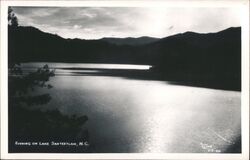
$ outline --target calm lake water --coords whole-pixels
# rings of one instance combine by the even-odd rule
[[[89,130],[89,135],[90,151],[98,153],[119,153],[123,152],[130,153],[145,153],[149,152],[166,153],[200,153],[204,152],[208,153],[227,152],[227,149],[239,141],[240,136],[241,100],[241,92],[220,90],[176,85],[171,84],[165,81],[147,80],[143,80],[114,76],[97,75],[99,74],[89,75],[85,73],[98,73],[100,68],[111,69],[138,69],[147,71],[150,67],[146,65],[118,65],[96,64],[78,64],[50,63],[49,66],[56,69],[56,76],[51,78],[50,83],[54,87],[49,90],[44,90],[52,96],[52,100],[45,106],[39,106],[44,109],[58,108],[64,114],[70,114],[87,115],[89,119],[83,127]],[[22,66],[27,70],[41,66],[45,63],[26,63]],[[74,74],[76,70],[86,74]]]

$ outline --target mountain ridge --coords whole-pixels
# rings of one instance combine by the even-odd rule
[[[144,36],[140,36],[142,37],[136,37],[138,38],[132,37],[119,38],[105,37],[98,40],[100,40],[108,42],[113,44],[120,45],[140,45],[149,44],[157,41],[161,39],[159,38]]]
[[[126,40],[118,45],[113,42],[109,42],[100,39],[96,40],[66,39],[54,34],[46,33],[32,27],[9,27],[8,51],[9,65],[13,62],[67,62],[90,63],[144,64],[154,66],[151,70],[160,75],[164,79],[184,79],[194,81],[207,81],[215,83],[215,81],[235,86],[239,89],[241,82],[241,27],[231,27],[220,32],[203,34],[192,32],[186,32],[155,40],[150,39],[151,43],[136,43],[132,45],[127,44]],[[135,38],[134,40],[139,40]]]

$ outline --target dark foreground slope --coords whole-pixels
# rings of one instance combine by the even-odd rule
[[[174,80],[179,82],[181,81],[187,84],[199,85],[204,86],[211,86],[224,89],[226,88],[236,90],[240,90],[241,86],[241,28],[230,28],[223,31],[217,33],[203,34],[199,34],[191,32],[188,32],[165,38],[149,47],[154,49],[153,53],[158,54],[154,58],[155,67],[154,69],[160,73],[169,80],[173,79]]]
[[[106,38],[98,40],[65,39],[53,34],[45,33],[33,27],[9,27],[9,62],[17,61],[24,62],[34,61],[47,62],[75,62],[84,63],[88,62],[95,63],[116,63],[139,64],[150,64],[154,66],[151,71],[152,75],[157,78],[190,85],[227,89],[240,90],[241,86],[241,27],[231,28],[215,33],[202,34],[191,32],[183,33],[160,39],[146,37],[127,39],[118,39],[116,44],[115,39]]]

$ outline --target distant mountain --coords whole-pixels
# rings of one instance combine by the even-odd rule
[[[170,63],[174,63],[173,67],[177,67],[177,64],[179,67],[183,66],[183,69],[190,65],[191,66],[206,64],[211,60],[211,65],[215,65],[215,63],[224,63],[230,60],[232,62],[231,65],[236,63],[240,63],[241,55],[241,27],[236,27],[234,28],[229,28],[225,30],[215,33],[202,34],[191,32],[187,32],[164,38],[146,47],[146,49],[150,49],[151,54],[156,54],[155,58],[155,63],[157,64],[161,63],[161,65],[170,65]]]
[[[149,54],[154,54],[152,61],[155,65],[154,70],[160,72],[165,77],[169,80],[170,79],[182,81],[189,81],[192,83],[196,83],[196,85],[201,82],[204,83],[208,83],[205,85],[213,85],[222,86],[226,86],[226,88],[232,88],[240,90],[241,86],[241,28],[239,27],[225,29],[217,33],[200,34],[191,32],[188,32],[164,38],[153,44],[144,48],[147,50],[151,49]]]
[[[143,45],[155,42],[159,40],[159,38],[157,38],[144,36],[142,37],[134,38],[130,37],[124,38],[115,38],[109,37],[100,39],[100,40],[108,42],[113,44],[120,45],[134,45],[132,46],[139,45]]]
[[[203,34],[191,32],[187,32],[160,39],[148,37],[132,38],[105,38],[98,40],[65,39],[57,35],[43,32],[33,27],[9,27],[8,47],[9,63],[14,62],[26,62],[30,61],[51,62],[77,62],[106,63],[148,64],[154,65],[152,71],[160,74],[162,79],[195,82],[213,83],[219,86],[223,84],[229,87],[240,89],[241,83],[241,27],[230,28],[216,33]]]

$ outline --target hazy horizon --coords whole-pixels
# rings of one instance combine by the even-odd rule
[[[179,34],[182,34],[188,32],[192,32],[196,33],[201,34],[216,33],[221,31],[226,30],[230,28],[237,28],[242,26],[236,26],[228,27],[224,29],[212,32],[208,32],[204,33],[200,32],[189,31],[189,30],[183,32],[172,34],[174,35],[169,35],[165,37],[155,37],[144,35],[136,37],[126,36],[128,37],[124,36],[126,37],[118,37],[106,36],[98,38],[82,38],[74,37],[70,38],[64,37],[60,35],[56,34],[58,33],[53,33],[46,31],[41,30],[42,29],[37,28],[34,26],[26,26],[20,25],[18,26],[25,27],[33,27],[45,33],[53,34],[65,39],[73,39],[88,40],[98,40],[106,38],[115,38],[119,39],[134,38],[141,38],[146,37],[151,38],[160,39],[172,36]]]
[[[83,39],[120,38],[134,38],[145,37],[162,38],[189,31],[199,33],[206,33],[217,32],[232,27],[237,27],[241,26],[240,21],[240,10],[237,8],[177,8],[155,7],[12,7],[19,21],[19,26],[32,26],[37,28],[44,32],[56,34],[64,38],[68,38],[72,39],[76,38]]]

